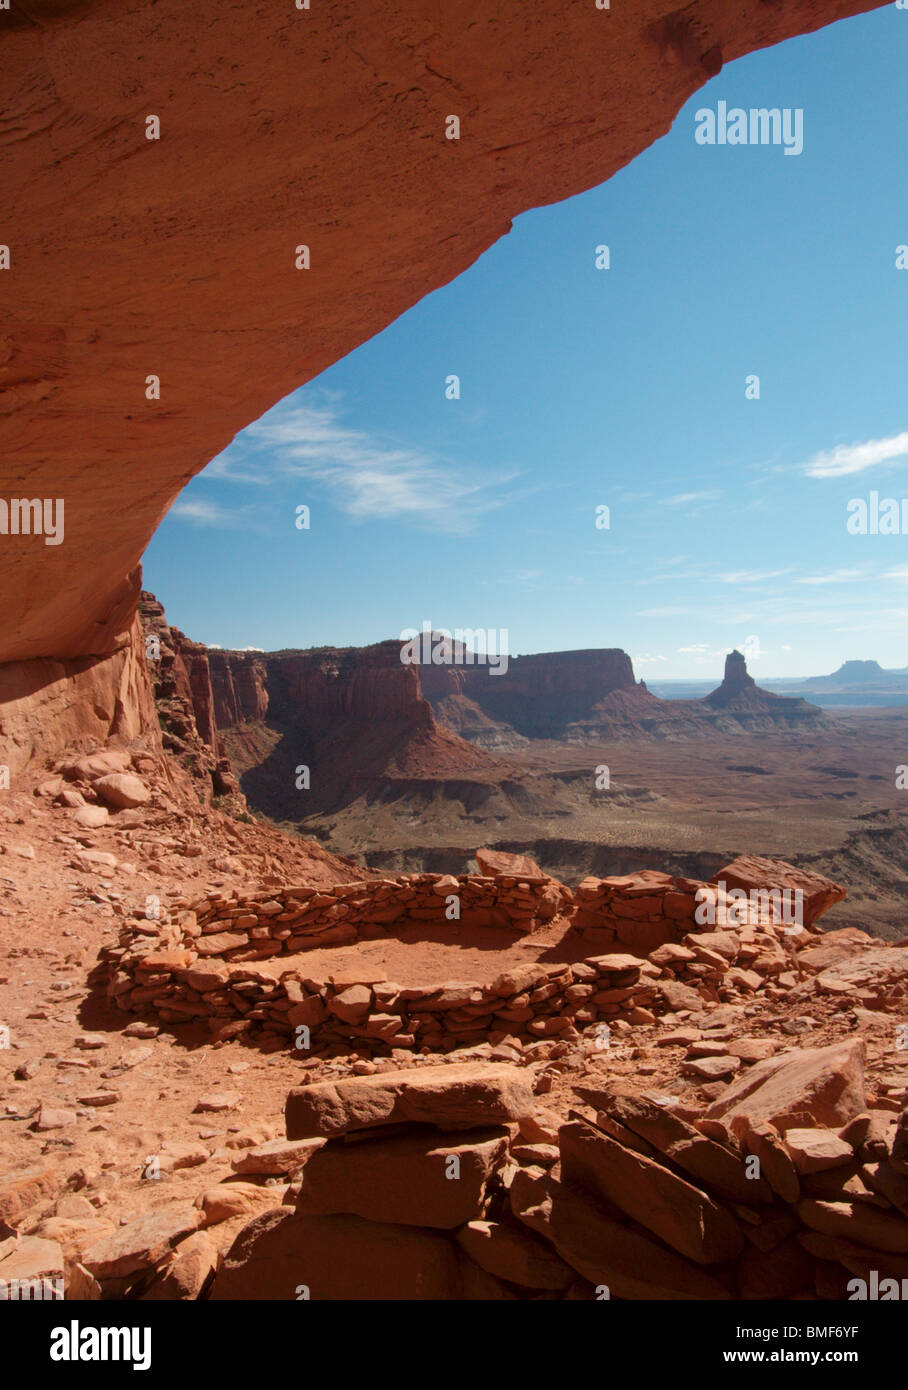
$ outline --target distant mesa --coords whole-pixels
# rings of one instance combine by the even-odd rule
[[[908,668],[898,669],[885,669],[876,660],[846,660],[836,671],[828,675],[812,677],[792,688],[806,693],[829,694],[854,692],[864,696],[877,692],[887,694],[908,693]]]

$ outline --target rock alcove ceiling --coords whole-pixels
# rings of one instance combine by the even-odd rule
[[[0,700],[21,699],[74,671],[69,663],[121,654],[106,699],[130,702],[127,645],[139,590],[139,559],[155,529],[184,485],[249,422],[470,265],[527,208],[560,200],[602,182],[665,132],[686,99],[731,59],[875,6],[865,0],[699,0],[678,10],[658,0],[558,5],[539,0],[490,5],[311,0],[310,10],[247,0],[195,9],[178,0],[107,5],[101,0],[14,0],[0,16],[3,182],[0,242],[10,248],[10,268],[4,271],[0,371],[4,496],[65,499],[65,542],[51,547],[39,536],[4,537],[0,548]],[[309,271],[295,269],[294,249],[304,242],[312,251]],[[460,115],[461,140],[444,139],[445,117]],[[145,400],[147,375],[161,377],[161,400]],[[160,117],[161,139],[146,140],[146,117]],[[21,662],[57,662],[23,673]]]

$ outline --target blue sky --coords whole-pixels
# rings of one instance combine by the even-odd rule
[[[170,620],[195,639],[232,648],[368,644],[420,626],[506,630],[511,654],[594,646],[624,647],[642,678],[719,676],[725,652],[748,641],[757,677],[824,673],[850,657],[908,666],[908,535],[851,535],[845,527],[849,500],[908,496],[908,270],[896,269],[896,247],[908,244],[908,13],[892,5],[732,63],[683,107],[669,133],[606,184],[558,205],[529,211],[471,268],[256,422],[186,488],[147,549],[144,582],[164,602]],[[802,108],[805,149],[792,157],[777,146],[698,145],[695,112],[724,100],[731,107]],[[745,398],[746,377],[760,376],[760,400]],[[460,400],[445,399],[448,375],[461,378]],[[595,269],[596,246],[609,246],[610,269]],[[596,529],[596,507],[610,508],[610,529]],[[299,505],[310,507],[310,530],[295,526]]]

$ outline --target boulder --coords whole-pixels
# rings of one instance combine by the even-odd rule
[[[219,1250],[208,1231],[199,1231],[180,1242],[169,1261],[165,1264],[146,1290],[140,1297],[142,1301],[183,1301],[199,1299],[217,1267]]]
[[[63,777],[72,781],[93,781],[105,775],[125,772],[131,765],[131,755],[124,750],[107,749],[100,752],[86,755],[74,761],[61,766],[60,771]]]
[[[442,1138],[436,1128],[401,1134],[392,1131],[385,1137],[358,1143],[329,1142],[311,1155],[304,1169],[297,1205],[298,1212],[314,1215],[349,1213],[380,1222],[451,1229],[480,1215],[487,1181],[506,1156],[509,1135],[506,1128],[496,1127]]]
[[[891,1210],[882,1210],[863,1201],[841,1202],[804,1199],[797,1205],[797,1213],[804,1225],[818,1232],[882,1251],[902,1254],[908,1252],[908,1222]]]
[[[830,1130],[814,1128],[790,1128],[785,1133],[785,1146],[799,1174],[806,1175],[844,1166],[854,1161],[853,1147]]]
[[[475,854],[479,874],[490,877],[511,876],[524,880],[541,881],[547,877],[533,860],[526,856],[487,849],[478,849]]]
[[[728,1300],[731,1295],[722,1283],[698,1266],[606,1214],[603,1209],[585,1195],[530,1169],[519,1169],[508,1192],[514,1216],[552,1243],[562,1259],[598,1289],[606,1288],[617,1298],[639,1300]]]
[[[315,1083],[289,1092],[285,1109],[287,1136],[291,1139],[327,1137],[375,1126],[412,1122],[432,1124],[443,1130],[470,1129],[523,1118],[536,1107],[528,1072],[505,1064],[470,1063],[427,1067],[421,1070],[403,1070]]]
[[[803,920],[799,925],[809,929],[821,914],[846,897],[846,889],[819,874],[799,868],[784,861],[745,855],[737,858],[719,871],[710,881],[714,884],[724,883],[727,889],[740,889],[747,893],[773,890],[797,892],[801,894]]]
[[[83,1252],[81,1263],[99,1281],[124,1278],[159,1264],[179,1240],[197,1230],[202,1220],[201,1212],[192,1208],[179,1208],[148,1213],[129,1223]]]
[[[328,1003],[328,1010],[346,1023],[358,1023],[368,1012],[372,1003],[372,990],[364,984],[354,984],[343,990],[332,998]]]
[[[548,1243],[519,1226],[474,1218],[457,1232],[458,1245],[480,1267],[497,1278],[529,1289],[558,1290],[566,1288],[576,1279],[575,1272],[552,1249]]]
[[[317,1139],[294,1141],[279,1138],[248,1149],[233,1160],[231,1165],[235,1173],[261,1175],[289,1175],[304,1166],[315,1151],[321,1147],[324,1141]]]
[[[772,1193],[764,1178],[748,1179],[741,1154],[702,1134],[686,1121],[644,1096],[598,1091],[585,1086],[574,1086],[578,1095],[657,1150],[691,1177],[695,1183],[731,1201],[750,1203],[756,1201],[771,1202]]]
[[[145,804],[150,798],[151,794],[144,782],[133,774],[121,772],[114,772],[98,779],[93,785],[94,789],[108,804],[118,808],[134,808]]]
[[[706,1111],[707,1118],[721,1119],[726,1126],[733,1129],[735,1118],[746,1116],[755,1121],[766,1120],[782,1132],[790,1128],[822,1126],[838,1129],[865,1109],[864,1074],[865,1045],[862,1039],[856,1038],[815,1049],[803,1049],[778,1055],[758,1063],[738,1077]]]
[[[251,1216],[263,1210],[273,1209],[281,1204],[284,1188],[277,1186],[260,1186],[247,1182],[228,1181],[208,1188],[195,1202],[203,1214],[203,1225],[207,1227],[238,1217]]]
[[[412,1301],[460,1299],[461,1285],[454,1245],[445,1237],[410,1227],[368,1221],[354,1215],[306,1216],[285,1207],[258,1217],[244,1227],[225,1256],[210,1293],[211,1301],[292,1301],[304,1298],[322,1301]]]
[[[779,1133],[774,1126],[766,1122],[753,1121],[741,1116],[735,1127],[735,1131],[739,1136],[745,1158],[755,1156],[759,1161],[761,1175],[768,1181],[770,1188],[786,1203],[795,1204],[800,1198],[800,1181],[792,1159]]]

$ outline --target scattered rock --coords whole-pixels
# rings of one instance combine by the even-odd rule
[[[143,781],[132,773],[114,772],[98,779],[93,785],[93,790],[111,805],[117,808],[134,808],[145,804],[150,799],[151,793]]]
[[[797,1173],[804,1175],[840,1167],[853,1161],[854,1153],[851,1146],[832,1131],[814,1128],[790,1128],[785,1133],[785,1146],[792,1159]]]
[[[199,1098],[195,1107],[193,1113],[223,1113],[237,1108],[241,1104],[242,1098],[240,1092],[213,1092]]]

